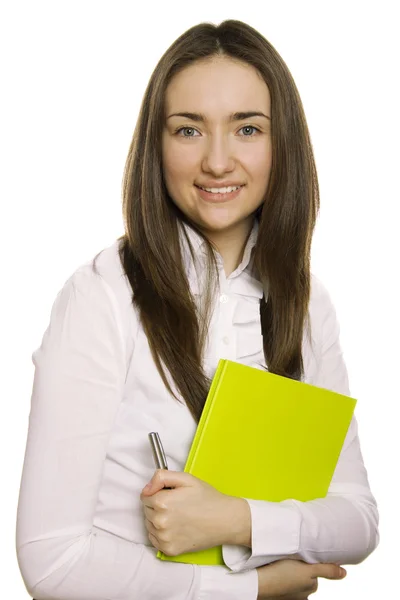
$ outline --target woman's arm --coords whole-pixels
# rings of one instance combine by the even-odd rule
[[[254,600],[257,596],[257,574],[255,570],[232,575],[226,567],[201,568],[196,566],[163,562],[156,558],[154,548],[128,541],[92,527],[108,442],[124,389],[126,365],[124,343],[118,309],[113,291],[104,280],[85,267],[78,270],[66,283],[54,302],[49,323],[40,347],[32,356],[35,369],[28,434],[18,507],[16,540],[18,563],[28,592],[38,600],[98,600],[103,597],[121,600],[206,600],[231,598]]]
[[[360,448],[356,418],[353,416],[327,496],[323,498],[305,502],[290,499],[279,503],[247,500],[251,513],[251,549],[236,545],[224,545],[223,552],[225,563],[234,570],[255,567],[285,558],[297,558],[308,563],[329,562],[340,564],[359,564],[377,547],[379,541],[377,504],[371,492]],[[349,396],[348,378],[339,339],[339,327],[334,307],[324,286],[314,277],[314,294],[311,311],[314,334],[320,339],[319,368],[316,378],[310,383]],[[241,543],[245,543],[246,532]]]

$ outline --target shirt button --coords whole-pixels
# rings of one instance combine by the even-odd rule
[[[223,343],[227,345],[229,344],[229,340],[230,341],[228,336],[224,336],[222,339]]]
[[[226,294],[222,294],[220,297],[220,302],[223,303],[227,303],[229,300],[229,298]]]

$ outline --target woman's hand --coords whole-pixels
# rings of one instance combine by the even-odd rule
[[[308,596],[317,591],[318,585],[318,577],[323,577],[329,579],[343,579],[346,575],[346,571],[336,564],[326,563],[309,564],[302,561],[289,559],[283,559],[256,569],[258,573],[258,580],[259,584],[257,600],[307,600]],[[344,570],[344,574],[340,573]]]
[[[150,482],[150,486],[143,489],[140,498],[144,506],[145,522],[149,538],[154,547],[169,556],[174,556],[187,552],[192,552],[228,543],[250,543],[251,515],[247,502],[243,499],[223,494],[207,483],[187,473],[158,469]],[[166,487],[174,488],[169,490],[163,489]],[[236,524],[235,530],[232,524]]]

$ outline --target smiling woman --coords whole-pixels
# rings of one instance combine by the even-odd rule
[[[17,556],[26,587],[37,600],[157,600],[304,600],[318,588],[318,577],[341,579],[339,564],[360,564],[378,545],[378,513],[361,454],[356,418],[352,419],[327,496],[306,503],[291,499],[269,502],[226,495],[183,470],[219,359],[223,358],[350,395],[334,307],[323,284],[310,273],[310,249],[319,203],[318,183],[310,137],[300,97],[289,70],[277,51],[257,30],[242,22],[230,19],[217,26],[204,22],[183,33],[160,58],[147,86],[125,166],[123,186],[124,235],[73,273],[57,296],[41,346],[32,354],[35,370],[28,436],[17,517]],[[157,549],[173,555],[221,544],[225,565],[203,566],[157,560]],[[155,472],[147,433],[159,432],[170,469]]]
[[[167,116],[162,139],[163,171],[169,196],[184,214],[217,248],[224,261],[224,269],[227,277],[235,269],[251,229],[255,212],[263,203],[270,175],[272,159],[271,133],[269,127],[271,101],[268,88],[256,69],[243,62],[222,56],[200,61],[182,71],[173,78],[166,91],[165,108]],[[194,134],[189,136],[177,135],[186,130]],[[238,108],[255,108],[240,112],[234,110]]]
[[[127,160],[124,181],[124,211],[127,234],[121,238],[121,259],[134,291],[133,302],[139,311],[157,367],[167,388],[172,392],[163,364],[197,420],[200,416],[210,382],[201,364],[211,315],[214,288],[219,285],[218,260],[222,262],[225,279],[234,278],[252,231],[257,238],[251,249],[251,269],[262,286],[260,313],[264,355],[270,371],[285,376],[299,378],[303,375],[302,339],[311,293],[310,255],[312,237],[319,206],[319,189],[311,142],[300,97],[286,64],[268,41],[252,28],[238,21],[227,21],[217,27],[205,23],[192,28],[175,41],[161,59],[149,82]],[[194,238],[201,245],[207,268],[199,267],[204,272],[202,301],[194,304],[181,258],[181,245],[184,240],[191,251]],[[221,191],[228,186],[239,186],[239,190]]]

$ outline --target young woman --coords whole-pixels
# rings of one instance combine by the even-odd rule
[[[159,61],[147,87],[126,164],[123,197],[125,235],[71,275],[56,298],[41,346],[32,354],[35,369],[28,437],[18,508],[17,531],[18,561],[27,589],[38,600],[154,600],[250,600],[261,599],[302,600],[317,589],[318,577],[340,579],[340,564],[359,564],[375,549],[379,541],[377,508],[363,463],[355,416],[351,423],[327,497],[311,501],[264,502],[224,495],[203,481],[182,472],[218,360],[224,357],[253,367],[262,363],[269,371],[349,395],[348,378],[340,347],[338,322],[327,290],[310,271],[310,247],[319,204],[318,184],[311,143],[299,94],[284,61],[265,38],[244,22],[229,20],[217,26],[207,23],[193,27],[177,39]],[[157,548],[172,555],[222,544],[225,566],[203,567],[157,560]],[[155,472],[147,433],[159,431],[171,470]]]

